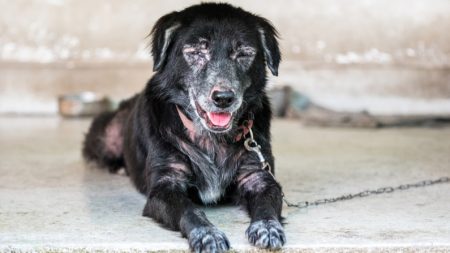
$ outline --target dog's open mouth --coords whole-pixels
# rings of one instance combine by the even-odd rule
[[[233,115],[229,112],[208,112],[202,109],[202,108],[196,101],[196,109],[198,114],[205,122],[210,129],[216,131],[222,132],[227,130],[231,127]]]

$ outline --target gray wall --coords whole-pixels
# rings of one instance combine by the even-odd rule
[[[266,17],[277,27],[281,35],[281,45],[284,58],[279,77],[270,79],[273,85],[288,84],[305,93],[324,106],[343,111],[367,110],[377,114],[450,114],[450,0],[304,0],[276,1],[248,0],[229,2]],[[157,18],[170,11],[179,10],[198,1],[165,0],[161,1],[132,0],[128,1],[116,0],[18,0],[12,1],[0,0],[0,113],[10,112],[29,113],[56,113],[56,95],[71,92],[91,90],[119,99],[130,95],[140,90],[151,75],[151,60],[146,48],[147,42],[146,36]]]

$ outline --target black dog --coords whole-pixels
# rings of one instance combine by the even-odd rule
[[[204,3],[190,7],[180,12],[173,12],[160,18],[152,30],[152,52],[156,74],[151,79],[143,92],[122,103],[117,111],[100,115],[94,121],[85,140],[83,154],[87,160],[94,161],[114,172],[123,166],[136,186],[148,199],[143,214],[152,218],[171,229],[181,231],[182,235],[188,238],[191,249],[197,252],[221,252],[229,249],[229,243],[225,235],[209,222],[204,213],[197,208],[195,204],[211,204],[228,201],[246,206],[252,221],[246,232],[249,242],[261,248],[278,249],[285,243],[285,237],[281,223],[282,189],[272,176],[274,166],[270,138],[271,109],[265,90],[266,82],[266,64],[272,74],[277,75],[280,57],[275,29],[267,20],[227,4]],[[261,147],[261,153],[248,151],[243,142],[250,137],[250,132]],[[269,170],[263,170],[261,155],[267,161]],[[256,143],[252,142],[250,146],[255,147]]]

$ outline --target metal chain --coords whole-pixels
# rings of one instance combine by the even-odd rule
[[[317,206],[341,201],[348,200],[355,198],[360,198],[367,197],[373,195],[378,195],[382,194],[391,193],[395,191],[400,191],[407,190],[411,188],[415,188],[424,187],[436,184],[446,183],[450,183],[450,177],[442,177],[435,180],[424,180],[416,183],[406,184],[400,185],[396,187],[385,187],[379,188],[375,190],[366,190],[358,193],[352,194],[343,195],[338,197],[318,199],[311,202],[307,201],[299,202],[295,204],[288,201],[285,196],[284,192],[282,192],[282,196],[283,200],[288,207],[295,207],[300,209],[304,209],[311,206]],[[253,129],[249,128],[249,137],[244,141],[244,145],[246,149],[250,152],[256,153],[261,164],[261,169],[266,171],[275,179],[274,175],[272,174],[270,165],[265,159],[261,151],[261,146],[255,141],[252,130]]]
[[[287,200],[283,193],[283,200],[288,207],[294,207],[302,209],[312,206],[316,206],[348,200],[356,198],[360,198],[367,197],[373,195],[378,195],[382,194],[391,193],[395,191],[400,191],[407,190],[413,188],[417,188],[429,186],[437,184],[446,183],[450,182],[450,177],[442,177],[435,180],[426,180],[415,183],[410,184],[406,184],[400,185],[396,187],[385,187],[379,188],[375,190],[366,190],[358,193],[339,196],[340,197],[329,198],[325,198],[312,201],[304,201],[296,203],[292,203]]]
[[[261,169],[267,171],[275,180],[275,178],[271,171],[271,167],[269,163],[266,160],[263,154],[262,155],[261,147],[256,141],[253,136],[253,132],[251,128],[249,128],[249,136],[244,142],[244,146],[247,150],[247,151],[256,153],[261,164]]]

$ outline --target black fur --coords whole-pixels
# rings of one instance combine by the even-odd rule
[[[188,239],[191,249],[196,252],[221,252],[229,249],[229,243],[225,235],[209,222],[204,213],[197,208],[197,204],[212,204],[228,201],[245,206],[252,221],[246,233],[250,243],[262,248],[277,249],[285,243],[285,236],[280,222],[282,203],[281,187],[267,171],[262,170],[257,155],[244,149],[243,139],[236,141],[244,121],[254,118],[253,133],[274,173],[274,162],[271,149],[270,134],[271,111],[269,101],[265,92],[266,80],[266,64],[272,74],[277,75],[281,57],[274,28],[267,20],[227,4],[204,3],[190,7],[180,12],[174,12],[162,17],[152,30],[152,52],[156,74],[150,80],[142,93],[122,103],[117,111],[100,115],[94,120],[84,143],[83,153],[86,160],[94,161],[114,172],[123,165],[139,191],[146,195],[148,199],[143,214],[156,220],[169,229],[178,230]],[[220,93],[219,100],[226,96],[226,104],[211,97],[214,92]],[[191,127],[182,121],[183,114],[192,123]]]

